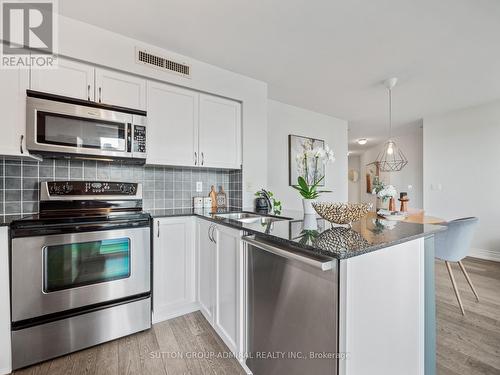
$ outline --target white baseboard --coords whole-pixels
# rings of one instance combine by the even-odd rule
[[[471,257],[487,260],[496,261],[496,262],[500,262],[500,252],[496,251],[489,250],[476,248],[471,248],[469,253],[468,256]]]
[[[199,303],[190,303],[174,309],[166,311],[167,310],[161,311],[154,311],[152,318],[152,323],[155,324],[167,320],[191,313],[200,310]]]
[[[11,368],[1,368],[0,370],[0,374],[4,375],[6,374],[10,374],[12,370]]]

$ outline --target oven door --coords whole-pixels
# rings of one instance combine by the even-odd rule
[[[12,240],[11,272],[12,276],[12,322],[18,322],[24,320],[86,307],[95,306],[150,292],[150,227],[137,228],[18,238]]]
[[[128,113],[80,105],[33,97],[27,97],[27,150],[45,153],[55,153],[127,158],[132,157],[132,129],[133,115]]]

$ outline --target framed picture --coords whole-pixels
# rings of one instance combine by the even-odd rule
[[[374,180],[376,177],[380,177],[380,172],[379,163],[377,162],[372,162],[374,163],[367,164],[366,167],[366,193],[370,194],[372,193]]]
[[[306,150],[312,150],[316,148],[324,148],[325,143],[324,140],[316,139],[313,138],[295,135],[288,135],[289,151],[289,186],[297,185],[297,181],[299,176],[299,168],[297,159],[297,155],[303,154]],[[308,181],[313,181],[313,175],[307,176],[304,168],[301,168],[303,171],[301,175]],[[325,167],[322,163],[319,167],[319,174],[323,176],[325,175]],[[325,186],[325,182],[324,178],[318,186]]]

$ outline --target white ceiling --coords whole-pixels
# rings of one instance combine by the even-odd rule
[[[263,81],[269,83],[269,96],[274,99],[348,120],[350,124],[349,138],[352,144],[358,138],[366,136],[370,141],[366,148],[383,139],[387,128],[387,94],[380,82],[389,77],[398,76],[400,81],[393,94],[395,124],[399,126],[408,126],[424,116],[500,98],[500,2],[496,0],[277,0],[141,0],[59,0],[60,13]],[[359,150],[362,146],[350,145],[350,149]]]

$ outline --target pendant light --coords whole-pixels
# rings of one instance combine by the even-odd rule
[[[388,89],[389,107],[389,137],[382,151],[378,155],[376,161],[379,167],[379,170],[385,172],[391,172],[400,171],[408,164],[408,160],[392,138],[392,90],[397,83],[398,79],[395,77],[384,81],[384,86]]]

